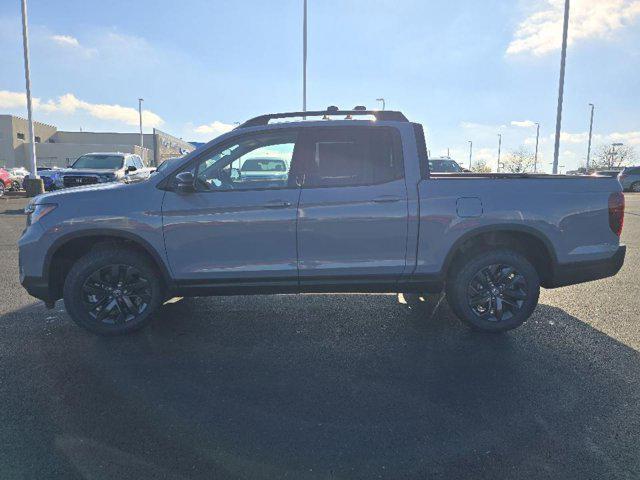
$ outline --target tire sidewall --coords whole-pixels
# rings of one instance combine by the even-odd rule
[[[455,314],[463,321],[475,329],[490,332],[502,332],[516,328],[524,323],[532,314],[538,303],[540,288],[540,282],[537,272],[533,266],[522,254],[506,249],[501,249],[488,252],[478,253],[470,258],[455,269],[447,283],[447,296],[449,305]],[[495,264],[503,264],[512,266],[525,278],[527,285],[527,298],[519,312],[510,319],[497,322],[481,320],[468,305],[467,292],[468,285],[477,272],[483,268]]]
[[[629,189],[631,192],[640,193],[640,182],[634,182]]]
[[[162,290],[159,275],[152,265],[137,253],[127,250],[113,248],[111,249],[94,249],[75,263],[67,275],[64,286],[63,293],[65,308],[73,320],[80,326],[98,335],[110,336],[126,334],[142,328],[150,321],[151,317],[161,304]],[[128,265],[139,270],[142,275],[150,283],[152,298],[145,312],[138,317],[124,324],[115,326],[103,324],[92,318],[84,309],[82,295],[82,288],[87,278],[97,270],[111,264],[119,264]]]

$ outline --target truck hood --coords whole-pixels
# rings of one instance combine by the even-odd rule
[[[76,169],[68,168],[66,169],[61,169],[57,171],[64,175],[69,174],[78,175],[98,175],[114,173],[118,170],[110,169]]]
[[[69,188],[55,191],[42,194],[35,197],[33,199],[30,203],[34,204],[55,203],[61,203],[73,200],[87,194],[94,195],[103,192],[127,188],[131,185],[118,182],[110,182],[105,183]]]

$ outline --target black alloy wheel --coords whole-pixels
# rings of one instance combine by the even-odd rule
[[[493,264],[483,268],[476,273],[469,283],[467,290],[468,305],[476,316],[485,321],[498,322],[511,319],[521,311],[528,297],[526,279],[513,266],[502,264]]]
[[[112,264],[100,268],[88,277],[82,287],[82,292],[86,313],[97,322],[110,325],[123,324],[130,322],[142,315],[149,306],[152,298],[152,290],[149,282],[138,269],[128,265],[118,264]]]

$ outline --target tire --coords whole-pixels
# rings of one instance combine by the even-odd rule
[[[5,187],[4,183],[0,180],[0,197],[3,197],[5,193]]]
[[[110,336],[126,334],[140,329],[146,325],[163,300],[163,292],[160,275],[151,263],[139,253],[119,246],[109,245],[95,248],[77,261],[72,267],[65,280],[63,291],[64,304],[71,318],[80,326],[97,335]]]
[[[474,329],[487,332],[503,332],[516,328],[521,325],[530,317],[537,305],[540,291],[540,282],[536,269],[523,255],[508,249],[501,248],[492,251],[480,252],[469,256],[452,267],[446,286],[448,304],[457,317]]]
[[[638,182],[636,182],[631,185],[630,190],[632,192],[636,192],[636,193],[640,192],[640,181]]]

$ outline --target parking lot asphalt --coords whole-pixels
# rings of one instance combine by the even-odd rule
[[[623,241],[628,245],[627,261],[617,277],[542,293],[536,313],[522,328],[499,336],[469,332],[450,312],[444,301],[436,309],[407,307],[394,295],[297,295],[189,299],[164,307],[150,327],[130,337],[100,339],[79,329],[67,316],[60,301],[52,311],[26,294],[19,285],[16,242],[24,225],[24,199],[0,198],[0,478],[169,479],[349,479],[500,478],[640,479],[640,195],[628,195]]]

